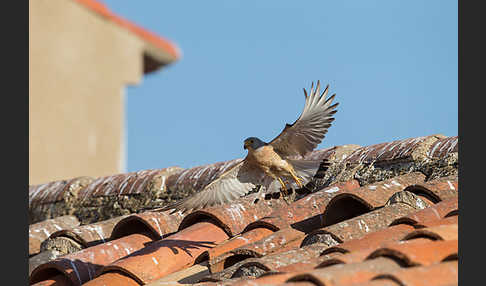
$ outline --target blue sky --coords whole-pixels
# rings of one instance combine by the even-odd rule
[[[440,0],[384,1],[157,1],[103,0],[105,4],[114,12],[176,43],[184,54],[179,61],[160,71],[145,76],[139,85],[126,88],[127,172],[172,166],[189,167],[244,157],[243,140],[253,135],[268,142],[280,133],[286,123],[293,123],[299,116],[304,104],[303,88],[309,89],[312,81],[320,80],[322,84],[330,84],[330,93],[336,93],[336,101],[340,103],[335,121],[318,149],[347,144],[368,145],[406,138],[435,134],[458,135],[458,58],[457,1]]]

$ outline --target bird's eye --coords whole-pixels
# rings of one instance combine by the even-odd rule
[[[250,144],[253,144],[253,140],[250,140]]]

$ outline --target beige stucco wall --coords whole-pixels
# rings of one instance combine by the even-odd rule
[[[73,1],[65,0],[29,0],[29,185],[82,176],[104,176],[124,171],[124,87],[128,84],[138,83],[143,75],[142,41],[131,33]]]

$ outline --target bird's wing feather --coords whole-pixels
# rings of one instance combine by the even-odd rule
[[[318,81],[315,91],[311,85],[310,95],[304,88],[305,100],[305,106],[300,116],[292,125],[287,124],[281,133],[269,143],[273,146],[274,150],[282,156],[286,157],[298,155],[302,156],[316,148],[318,144],[322,142],[328,129],[334,120],[333,115],[337,112],[336,108],[338,103],[331,105],[334,98],[335,94],[326,99],[329,86],[327,86],[322,94],[320,94],[320,82]]]
[[[230,202],[248,193],[259,184],[263,182],[265,176],[264,173],[253,167],[244,160],[222,174],[216,179],[203,188],[202,190],[189,197],[167,206],[160,210],[163,211],[174,209],[173,213],[180,210],[184,212],[189,210],[202,208],[218,204],[222,204]]]

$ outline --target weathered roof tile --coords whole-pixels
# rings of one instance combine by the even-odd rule
[[[415,152],[421,152],[424,146],[429,146],[439,139],[436,135],[410,138],[399,140],[362,147],[354,151],[345,161],[349,163],[368,163],[380,161],[388,161],[406,158],[416,156]]]
[[[404,273],[413,269],[423,278],[434,272],[433,267],[450,263],[458,257],[457,245],[458,229],[457,175],[451,170],[433,173],[439,158],[452,158],[446,154],[438,155],[438,150],[455,153],[454,139],[428,136],[362,147],[340,148],[335,147],[312,152],[309,156],[332,159],[327,178],[318,184],[321,189],[290,204],[277,197],[256,201],[257,194],[252,194],[229,204],[192,211],[187,214],[150,211],[121,217],[100,235],[92,223],[76,229],[86,229],[86,234],[72,235],[72,239],[92,247],[57,258],[34,269],[30,282],[48,285],[67,279],[75,285],[136,285],[147,284],[151,286],[192,284],[199,285],[302,285],[312,283],[318,285],[400,285],[409,279]],[[219,174],[242,159],[237,159],[184,170],[175,168],[172,173],[162,173],[158,170],[149,170],[100,178],[85,186],[79,183],[75,194],[86,195],[79,206],[110,194],[148,194],[147,198],[157,198],[162,194],[173,199],[179,195],[184,196],[206,185]],[[31,189],[31,201],[76,200],[72,195],[62,193],[69,189],[69,181],[60,181]],[[422,170],[420,166],[397,172],[384,170],[394,164],[409,164],[411,160],[418,160],[430,168]],[[374,165],[389,173],[364,179],[364,166]],[[361,162],[362,170],[339,177],[340,169],[354,162]],[[52,237],[68,237],[68,231],[64,230]],[[114,243],[120,252],[112,252]],[[455,283],[453,275],[449,275],[451,283]]]
[[[208,184],[213,180],[219,175],[241,161],[243,159],[233,159],[235,160],[224,161],[206,165],[199,166],[184,170],[180,172],[174,174],[168,177],[166,183],[167,188],[174,192],[189,190],[199,190]]]
[[[128,255],[128,256],[113,263],[103,268],[100,276],[94,279],[95,280],[105,275],[105,273],[124,273],[140,283],[145,284],[182,269],[193,264],[200,255],[206,250],[228,239],[228,235],[221,228],[210,222],[199,222],[163,239],[154,242],[146,247]]]
[[[49,238],[51,240],[63,239],[66,238],[71,239],[79,243],[82,248],[85,248],[109,241],[113,228],[118,222],[124,218],[124,216],[118,217],[106,220],[91,224],[84,225],[76,227],[63,229],[56,232],[52,234]],[[55,244],[55,242],[51,242],[51,244]]]
[[[387,280],[396,282],[400,285],[429,286],[450,285],[458,284],[458,261],[456,260],[424,266],[398,269],[387,274],[376,275],[372,281]],[[376,284],[365,284],[368,285],[378,285]]]
[[[144,212],[142,213],[129,215],[120,220],[113,228],[111,235],[111,239],[122,237],[134,233],[147,232],[160,239],[163,236],[173,232],[176,232],[183,217],[183,215],[178,212],[169,215],[167,212]]]
[[[96,272],[100,270],[102,266],[107,265],[135,251],[146,247],[146,243],[153,241],[148,235],[138,234],[133,234],[112,241],[87,248],[77,252],[60,257],[56,259],[40,265],[32,271],[30,278],[31,283],[36,283],[48,279],[52,279],[57,272],[61,272],[64,275],[69,278],[73,285],[80,285],[94,278],[96,274]]]
[[[226,279],[230,278],[239,267],[242,261],[251,257],[255,258],[270,254],[271,253],[287,251],[287,250],[298,247],[304,235],[300,231],[290,228],[285,228],[269,234],[257,241],[243,245],[220,255],[209,260],[209,266],[212,273],[218,273],[210,278],[213,280],[220,280],[222,276]],[[259,229],[254,229],[254,231]]]
[[[403,241],[403,243],[392,243],[376,250],[368,255],[366,259],[372,259],[378,257],[393,257],[409,266],[422,265],[429,265],[440,262],[452,255],[457,255],[458,251],[458,240],[437,241],[425,240],[418,238],[412,240]]]
[[[296,272],[301,270],[314,268],[318,264],[308,264],[313,259],[319,257],[321,252],[330,246],[328,244],[319,243],[299,248],[294,248],[284,252],[274,253],[258,258],[252,260],[242,264],[237,268],[235,272],[251,273],[251,271],[242,271],[242,269],[258,266],[266,272]]]
[[[369,211],[375,208],[384,206],[392,195],[397,192],[404,190],[407,185],[421,183],[426,177],[422,174],[417,172],[413,172],[376,183],[360,187],[360,188],[337,194],[329,201],[323,214],[324,224],[326,226],[345,220]]]
[[[233,202],[219,206],[209,207],[199,210],[194,211],[185,216],[178,229],[183,229],[201,220],[209,218],[218,223],[229,235],[233,236],[240,233],[252,222],[260,219],[271,213],[275,209],[283,207],[287,203],[281,198],[277,199],[261,200],[255,202],[258,197],[258,194],[251,194]]]
[[[286,282],[296,282],[310,280],[315,281],[323,285],[350,285],[356,283],[363,283],[382,273],[389,273],[398,269],[400,269],[400,265],[393,260],[388,258],[384,257],[357,263],[339,265],[334,265],[327,268],[322,268],[295,275],[292,277],[286,280]]]
[[[171,174],[179,172],[181,168],[175,167],[163,168],[165,169],[148,170],[107,176],[95,179],[87,177],[74,178],[68,181],[60,181],[29,187],[29,214],[31,222],[62,215],[68,213],[76,215],[82,223],[90,223],[130,213],[145,207],[158,205],[155,199],[162,195],[166,195],[165,181]]]
[[[458,183],[457,179],[455,180],[444,179],[440,178],[441,179],[437,179],[422,183],[410,185],[405,190],[409,191],[418,195],[422,196],[435,203],[452,198],[457,197],[458,193]]]
[[[111,273],[106,273],[100,276],[98,276],[94,279],[90,280],[83,284],[83,285],[88,286],[98,286],[117,285],[136,286],[140,286],[141,284],[126,274],[121,272],[115,272]]]
[[[288,227],[292,224],[294,228],[300,229],[302,231],[308,231],[318,226],[322,221],[322,214],[325,210],[330,200],[337,194],[346,193],[360,187],[356,180],[349,180],[351,181],[341,182],[331,185],[296,201],[289,205],[285,205],[280,208],[276,208],[267,216],[250,224],[247,228],[248,229],[259,226],[265,226],[276,230]]]
[[[30,285],[37,286],[46,286],[67,285],[71,285],[71,280],[70,282],[69,278],[62,274],[58,274],[58,275],[53,276],[50,278]]]
[[[308,234],[304,240],[302,245],[307,245],[319,241],[321,237],[327,234],[331,236],[336,240],[340,242],[344,242],[353,239],[360,238],[368,233],[372,233],[385,228],[395,219],[406,215],[417,210],[408,204],[399,203],[395,203],[344,221],[316,230]]]
[[[458,211],[458,201],[457,196],[440,202],[427,208],[408,215],[400,218],[395,219],[390,225],[403,224],[408,224],[413,225],[416,227],[425,227],[427,223],[435,221],[444,218],[448,214],[454,211]]]
[[[432,158],[444,158],[447,154],[451,153],[458,152],[458,136],[452,136],[454,137],[449,137],[440,139],[433,143],[427,153],[428,156]]]
[[[392,257],[398,261],[403,265],[407,266],[426,265],[439,262],[448,257],[457,253],[457,240],[443,241],[435,241],[423,238],[418,238],[413,240],[386,243],[378,248],[364,248],[347,253],[331,259],[325,260],[318,265],[318,268],[341,263],[355,263],[374,258],[383,256]]]
[[[63,216],[52,219],[46,220],[35,224],[29,225],[29,255],[39,253],[41,243],[49,237],[53,233],[59,230],[65,229],[69,229],[77,226],[80,224],[79,220],[74,216],[68,215],[70,216]]]
[[[409,240],[417,238],[426,237],[436,240],[451,240],[458,239],[458,224],[456,223],[454,224],[442,224],[425,228],[421,228],[413,231],[409,233],[404,237],[400,240]]]
[[[221,271],[230,265],[225,266],[225,262],[227,258],[234,255],[231,251],[238,248],[243,247],[251,243],[258,241],[267,236],[271,235],[273,231],[266,228],[256,228],[251,230],[235,236],[219,245],[215,247],[208,250],[209,267],[210,267],[212,273]]]

